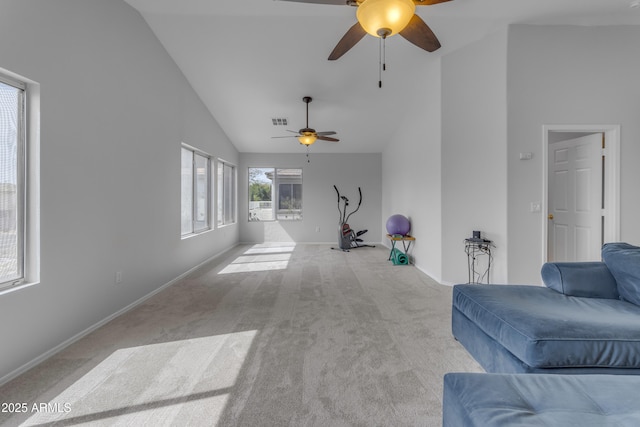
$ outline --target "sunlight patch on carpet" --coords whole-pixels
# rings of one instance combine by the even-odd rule
[[[264,271],[283,270],[287,268],[291,258],[291,254],[295,249],[295,243],[266,243],[254,245],[239,256],[217,274],[247,273]]]
[[[241,332],[140,346],[117,350],[77,381],[49,402],[39,403],[41,410],[30,408],[32,415],[22,426],[34,426],[56,422],[68,425],[99,422],[116,423],[124,425],[179,425],[198,424],[215,425],[224,411],[228,399],[258,331],[251,330]]]
[[[296,244],[294,243],[265,243],[261,244],[255,244],[244,253],[247,254],[259,254],[282,253],[289,253],[294,251]]]

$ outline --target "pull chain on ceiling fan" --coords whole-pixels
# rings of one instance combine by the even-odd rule
[[[386,70],[386,36],[380,37],[379,46],[379,78],[378,87],[381,88],[382,86],[382,72]]]

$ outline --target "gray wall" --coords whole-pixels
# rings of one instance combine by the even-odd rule
[[[453,284],[467,281],[467,258],[464,252],[464,239],[471,236],[473,230],[481,230],[484,236],[494,241],[496,246],[491,278],[493,282],[504,282],[507,276],[507,229],[506,123],[507,33],[505,29],[443,57],[440,61],[430,60],[424,64],[424,78],[415,90],[416,98],[407,100],[408,112],[406,120],[398,125],[398,130],[383,153],[383,220],[393,213],[401,213],[410,217],[412,224],[412,234],[417,238],[413,251],[417,267],[442,283]]]
[[[506,166],[507,144],[506,134],[507,106],[507,35],[506,28],[446,56],[442,60],[442,235],[443,281],[449,283],[467,282],[467,258],[464,252],[464,239],[471,236],[473,230],[479,230],[496,244],[490,280],[495,283],[504,282],[507,278],[507,260],[510,249],[507,245],[507,170]]]
[[[321,243],[337,243],[339,218],[336,193],[332,185],[336,185],[342,194],[347,196],[351,203],[348,211],[358,203],[358,187],[362,187],[363,201],[360,210],[351,217],[349,223],[354,230],[369,229],[368,233],[362,236],[364,240],[377,243],[381,241],[380,225],[381,221],[381,154],[315,154],[311,146],[308,164],[305,154],[264,154],[242,153],[238,173],[238,216],[240,224],[240,241],[250,243],[258,243],[272,241],[287,241]],[[248,222],[248,167],[287,167],[303,169],[303,221]],[[316,227],[320,227],[320,231],[316,233]],[[301,151],[305,152],[304,148],[300,147]]]
[[[509,281],[517,283],[540,283],[539,271],[542,261],[542,230],[540,214],[529,213],[529,202],[542,199],[542,126],[546,124],[567,124],[620,125],[621,178],[620,189],[621,213],[620,224],[621,240],[640,245],[640,199],[637,188],[640,178],[640,168],[636,167],[640,159],[640,86],[637,79],[640,74],[640,27],[632,26],[598,27],[513,25],[509,31],[508,62],[509,115],[508,120],[508,196]],[[518,152],[531,152],[535,155],[530,162],[518,162]]]
[[[138,13],[121,1],[85,0],[3,0],[0,16],[0,66],[40,83],[41,93],[41,283],[0,296],[0,381],[26,364],[168,282],[214,254],[224,251],[238,242],[238,226],[233,226],[185,240],[180,240],[180,143],[185,142],[233,162],[238,162],[238,154]],[[114,278],[117,270],[123,271],[123,283],[116,286]]]
[[[639,107],[640,89],[636,81],[640,71],[640,46],[634,42],[640,34],[638,26],[594,27],[513,25],[449,54],[442,58],[440,76],[426,65],[427,84],[415,88],[422,98],[383,153],[383,221],[394,209],[411,213],[415,233],[420,233],[414,252],[418,266],[445,284],[467,281],[466,257],[463,251],[463,239],[477,229],[495,242],[492,282],[539,284],[543,235],[541,216],[546,212],[530,213],[530,203],[542,200],[542,125],[621,125],[621,177],[620,188],[621,240],[640,245],[640,227],[636,219],[640,214],[640,200],[633,189],[640,180],[640,170],[636,166],[640,156],[640,123],[637,119]],[[405,160],[435,185],[426,188],[410,179],[411,174],[396,167],[399,151]],[[441,83],[441,124],[435,123],[437,112],[432,115],[434,87]],[[430,233],[422,233],[440,227],[442,231],[441,240],[433,239],[434,248],[428,254],[421,244]],[[441,172],[440,197],[432,173],[439,168]],[[533,152],[533,159],[525,162],[518,159],[521,152]],[[424,193],[434,201],[429,207],[422,202]]]
[[[404,121],[398,124],[398,130],[390,141],[383,153],[382,171],[383,175],[382,218],[382,230],[385,231],[386,220],[393,214],[402,214],[409,218],[412,226],[411,233],[416,239],[411,250],[416,266],[435,279],[440,281],[442,277],[441,184],[441,166],[440,61],[425,55],[421,81],[421,85],[416,86],[413,98],[405,100],[406,115]],[[390,243],[384,239],[385,244]]]

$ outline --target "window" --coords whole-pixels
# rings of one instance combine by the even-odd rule
[[[218,226],[236,223],[236,175],[234,166],[219,159],[218,164],[217,177],[218,193],[217,200],[218,204],[217,209],[217,222]]]
[[[210,156],[186,145],[183,145],[181,155],[181,235],[185,236],[202,232],[210,229],[210,196],[211,192],[210,187],[210,167],[211,161]]]
[[[302,169],[292,168],[249,168],[249,221],[286,220],[302,220]]]
[[[26,148],[25,127],[25,91],[26,85],[0,74],[0,287],[6,287],[19,283],[24,279],[25,271],[25,250],[26,232],[25,225],[26,177],[25,154]]]

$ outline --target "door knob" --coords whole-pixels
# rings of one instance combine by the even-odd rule
[[[548,214],[548,218],[549,220],[553,220],[554,218],[553,214]]]

